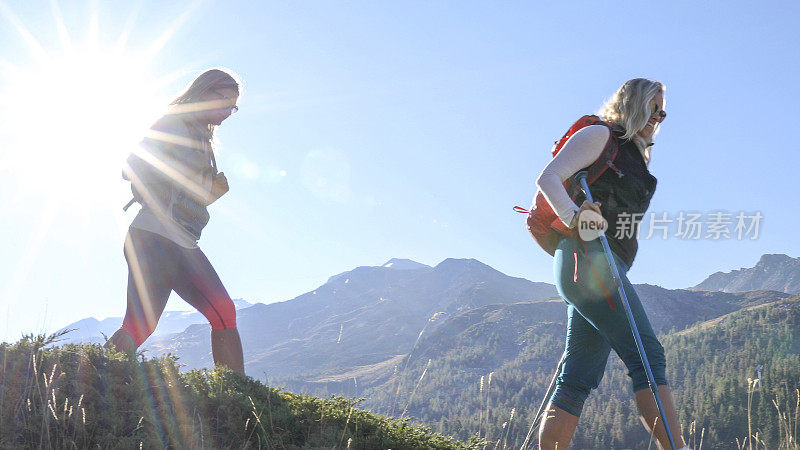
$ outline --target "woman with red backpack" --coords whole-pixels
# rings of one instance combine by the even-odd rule
[[[238,109],[237,102],[240,92],[240,82],[234,73],[212,68],[199,75],[184,92],[171,103],[169,112],[153,125],[137,151],[128,157],[122,176],[131,182],[135,200],[143,206],[130,225],[123,249],[128,266],[127,309],[121,328],[115,332],[106,344],[124,352],[133,352],[152,334],[173,290],[205,316],[211,324],[212,355],[215,363],[244,374],[243,351],[237,327],[235,306],[214,269],[198,245],[201,232],[209,219],[207,207],[229,191],[226,176],[217,170],[212,143],[215,129]]]
[[[632,380],[635,399],[644,425],[651,431],[658,418],[654,434],[662,448],[672,448],[648,383],[647,376],[618,294],[616,281],[599,239],[583,241],[575,229],[584,210],[602,215],[608,243],[619,270],[620,279],[641,338],[676,446],[685,449],[671,394],[666,382],[664,350],[659,342],[636,293],[626,274],[633,262],[637,251],[638,222],[646,211],[656,187],[656,179],[648,170],[653,139],[666,115],[664,108],[664,84],[639,77],[624,83],[600,111],[601,120],[591,120],[571,135],[537,179],[537,187],[556,216],[556,229],[562,230],[548,251],[553,254],[556,285],[560,295],[568,305],[567,339],[564,360],[539,430],[540,449],[567,448],[574,433],[585,400],[602,378],[610,351],[614,350],[625,364]],[[580,170],[588,170],[591,193],[597,203],[589,202],[571,179]]]

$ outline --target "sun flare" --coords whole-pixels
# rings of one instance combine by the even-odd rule
[[[152,98],[152,84],[148,84],[147,77],[134,61],[124,55],[98,52],[60,55],[33,69],[23,69],[5,83],[3,97],[7,103],[2,115],[5,164],[19,180],[18,185],[20,189],[29,193],[58,193],[67,199],[75,195],[96,199],[109,191],[108,178],[118,179],[122,159],[138,141],[159,107],[159,100]]]
[[[0,10],[29,47],[30,61],[12,62],[0,58],[0,139],[3,143],[0,153],[0,175],[14,179],[13,197],[55,200],[69,209],[92,211],[119,202],[122,162],[138,143],[151,123],[162,113],[169,99],[158,95],[159,89],[171,81],[172,75],[158,79],[150,76],[151,62],[163,43],[139,51],[127,50],[124,44],[129,30],[124,30],[115,44],[106,45],[98,36],[96,20],[90,21],[89,28],[96,31],[87,34],[83,42],[77,42],[61,21],[57,19],[60,41],[49,46],[39,42],[7,8]],[[171,29],[161,36],[170,36]]]

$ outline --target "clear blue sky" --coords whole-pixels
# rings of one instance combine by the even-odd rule
[[[764,217],[757,240],[643,240],[630,279],[676,289],[694,285],[713,272],[753,266],[764,252],[800,256],[796,200],[800,145],[794,135],[800,75],[797,55],[800,8],[796,2],[663,2],[659,4],[572,2],[279,2],[95,2],[85,4],[0,1],[0,147],[0,329],[5,339],[17,339],[21,333],[51,331],[83,317],[122,316],[125,306],[126,269],[122,255],[123,234],[134,213],[121,213],[129,193],[115,166],[102,165],[104,174],[72,174],[98,158],[74,133],[118,153],[127,146],[85,115],[71,112],[27,115],[30,139],[20,137],[20,115],[40,90],[15,86],[36,72],[44,93],[61,71],[35,71],[64,56],[69,41],[74,55],[95,47],[86,67],[119,68],[105,49],[116,43],[140,76],[103,80],[103,96],[83,85],[71,94],[85,108],[123,93],[142,92],[164,104],[206,67],[223,66],[237,71],[246,82],[239,112],[220,127],[219,167],[228,174],[232,192],[212,207],[212,219],[200,242],[232,296],[263,302],[284,301],[318,286],[329,276],[362,265],[378,265],[395,256],[435,265],[447,257],[476,258],[510,275],[552,283],[552,261],[530,238],[514,205],[528,206],[535,191],[534,179],[548,161],[550,146],[579,115],[594,112],[626,79],[643,76],[665,82],[667,116],[654,149],[651,170],[660,182],[650,210],[674,217],[680,212],[760,212]],[[127,112],[128,122],[147,124],[154,117]],[[31,173],[47,178],[45,188],[35,189]],[[48,111],[47,100],[37,99],[32,105]],[[175,296],[167,308],[185,308]],[[53,129],[72,133],[67,140]]]

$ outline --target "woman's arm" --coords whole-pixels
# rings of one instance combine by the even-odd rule
[[[589,166],[600,157],[610,135],[610,130],[605,125],[591,125],[576,132],[543,170],[536,181],[537,186],[560,219],[568,227],[574,215],[580,209],[571,199],[563,185],[564,181],[580,170]]]

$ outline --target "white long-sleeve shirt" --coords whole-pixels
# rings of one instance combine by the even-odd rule
[[[605,125],[590,125],[579,130],[573,134],[558,153],[543,170],[536,181],[537,186],[561,221],[568,227],[575,213],[581,208],[573,202],[563,185],[564,181],[580,170],[592,165],[600,156],[610,135],[610,130]]]

